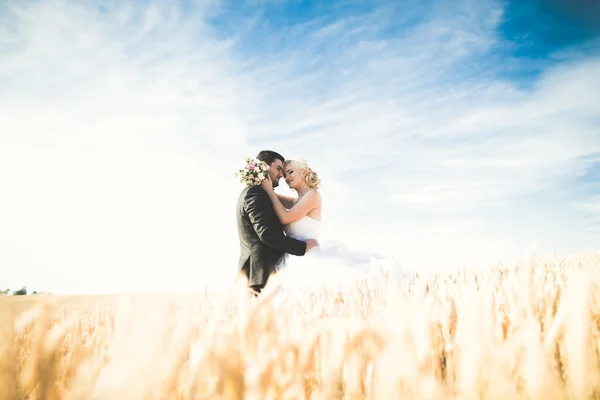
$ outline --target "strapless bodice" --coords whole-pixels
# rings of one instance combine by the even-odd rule
[[[313,218],[305,216],[297,221],[284,225],[284,230],[287,235],[295,239],[305,241],[309,239],[313,239],[318,240],[320,234],[321,222]]]

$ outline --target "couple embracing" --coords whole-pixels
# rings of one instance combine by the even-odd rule
[[[247,187],[240,194],[237,204],[237,224],[240,246],[239,270],[247,278],[250,290],[256,295],[260,293],[267,283],[269,277],[284,265],[286,255],[301,257],[318,247],[318,229],[302,226],[304,220],[315,226],[320,225],[321,211],[321,197],[318,191],[320,183],[318,176],[303,160],[287,160],[277,152],[263,149],[256,158],[266,164],[268,169],[268,178],[259,185]],[[285,178],[287,185],[298,193],[296,198],[276,194],[274,190],[281,178]]]
[[[349,250],[341,243],[334,241],[320,242],[322,199],[319,190],[320,182],[318,175],[305,160],[286,160],[277,152],[265,150],[258,154],[257,159],[265,163],[269,176],[259,184],[245,188],[239,196],[237,204],[237,223],[241,253],[238,268],[248,281],[249,289],[256,295],[260,294],[272,274],[276,273],[280,287],[279,292],[301,294],[316,288],[324,288],[338,290],[345,288],[353,290],[359,280],[371,288],[382,285],[390,277],[398,276],[399,268],[395,268],[395,262],[375,254]],[[283,176],[289,188],[297,192],[297,197],[290,197],[275,193],[274,189]],[[392,264],[391,271],[383,266],[386,261]],[[399,273],[405,277],[404,271]]]

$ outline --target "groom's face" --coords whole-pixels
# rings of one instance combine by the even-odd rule
[[[269,172],[273,183],[273,187],[277,187],[280,179],[283,177],[283,163],[281,160],[277,159],[268,167],[270,167]]]

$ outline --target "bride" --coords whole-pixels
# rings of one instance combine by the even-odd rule
[[[322,199],[319,191],[320,179],[304,159],[285,160],[283,170],[285,180],[289,188],[297,192],[298,198],[290,197],[275,193],[272,182],[267,179],[261,184],[270,197],[277,215],[284,226],[285,234],[299,240],[315,239],[321,244],[311,249],[302,257],[286,253],[276,268],[277,278],[283,291],[301,292],[312,289],[323,288],[336,290],[353,289],[359,281],[371,288],[382,285],[385,275],[382,265],[382,257],[348,250],[338,242],[331,241],[320,243],[322,208]]]

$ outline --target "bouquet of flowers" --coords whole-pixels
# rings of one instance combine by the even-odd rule
[[[251,186],[260,185],[264,179],[268,179],[268,167],[266,163],[257,159],[249,158],[244,158],[244,166],[237,171],[234,175],[239,178],[241,183],[243,183],[247,186]]]

